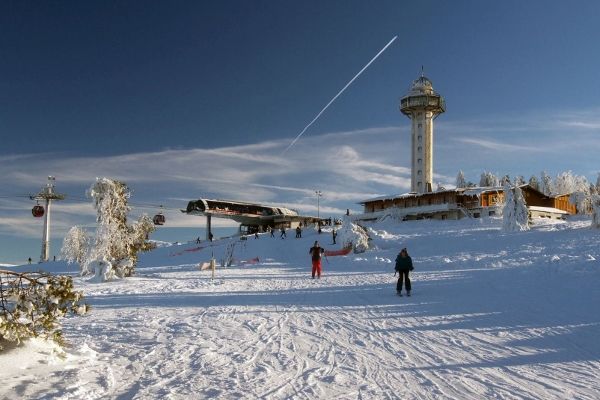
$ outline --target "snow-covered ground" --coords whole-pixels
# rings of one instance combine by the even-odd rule
[[[0,398],[69,399],[184,399],[192,398],[401,399],[600,399],[600,231],[589,229],[590,220],[539,224],[529,232],[502,233],[500,219],[450,221],[417,221],[375,226],[370,232],[372,251],[331,258],[324,262],[324,277],[318,281],[310,279],[309,248],[316,239],[331,250],[331,234],[305,231],[302,239],[263,236],[235,242],[235,266],[217,270],[214,282],[209,271],[199,271],[197,265],[214,255],[219,260],[231,240],[163,247],[142,256],[136,277],[108,283],[93,283],[78,277],[76,283],[94,309],[86,317],[70,317],[64,321],[64,332],[71,345],[61,359],[53,346],[37,340],[0,354]],[[407,247],[414,261],[413,297],[397,297],[392,263],[401,247]],[[47,263],[46,268],[74,273],[74,267],[61,263]],[[240,263],[258,257],[258,263]]]

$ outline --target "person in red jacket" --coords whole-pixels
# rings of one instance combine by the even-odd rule
[[[310,248],[309,253],[312,257],[312,278],[314,279],[316,274],[319,279],[321,275],[321,258],[325,251],[321,246],[320,248],[318,241],[315,241],[313,247]]]

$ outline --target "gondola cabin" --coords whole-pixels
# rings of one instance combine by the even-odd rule
[[[44,207],[40,205],[35,205],[32,209],[32,216],[38,218],[43,217],[44,213]]]
[[[153,218],[153,221],[154,225],[164,225],[165,223],[165,217],[163,214],[159,213],[160,214],[156,214]]]

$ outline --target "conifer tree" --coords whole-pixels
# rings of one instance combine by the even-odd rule
[[[595,195],[591,197],[592,213],[592,228],[600,229],[600,195]]]
[[[467,184],[466,183],[463,171],[461,170],[460,170],[456,178],[456,188],[465,188]]]
[[[548,175],[546,171],[542,171],[541,174],[541,178],[539,184],[540,192],[548,196],[554,193],[553,183],[552,182],[552,178]]]
[[[84,293],[74,290],[73,281],[70,276],[54,276],[43,272],[21,273],[12,271],[0,270],[0,350],[2,350],[2,341],[4,340],[18,343],[25,339],[33,337],[41,337],[52,339],[59,344],[63,343],[60,319],[68,313],[77,314],[85,314],[88,310],[88,306],[82,302]]]
[[[508,182],[504,185],[505,201],[503,212],[503,230],[508,231],[520,231],[529,230],[529,213],[521,189],[516,185],[513,189]]]
[[[534,175],[532,175],[529,180],[528,182],[529,186],[536,190],[540,191],[540,187],[539,182],[536,176]]]

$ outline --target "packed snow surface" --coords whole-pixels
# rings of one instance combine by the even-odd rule
[[[333,249],[330,232],[303,231],[303,239],[295,239],[291,230],[286,239],[265,235],[243,241],[237,238],[162,247],[141,257],[136,277],[105,283],[91,283],[88,278],[76,277],[76,285],[84,291],[93,309],[88,316],[64,319],[64,333],[71,346],[62,354],[48,342],[32,341],[0,353],[0,399],[187,399],[191,398],[338,399],[540,399],[600,399],[600,267],[600,231],[589,228],[590,220],[535,224],[530,231],[503,233],[501,219],[452,221],[420,221],[372,225],[369,229],[371,249],[364,253],[329,258],[323,262],[324,271],[321,280],[310,280],[309,248],[316,239],[327,249]],[[394,260],[401,247],[407,247],[415,266],[412,297],[398,297],[395,289]],[[213,271],[197,269],[214,254],[218,262],[234,242],[234,265]],[[75,273],[76,266],[49,262],[41,266],[52,271]]]

